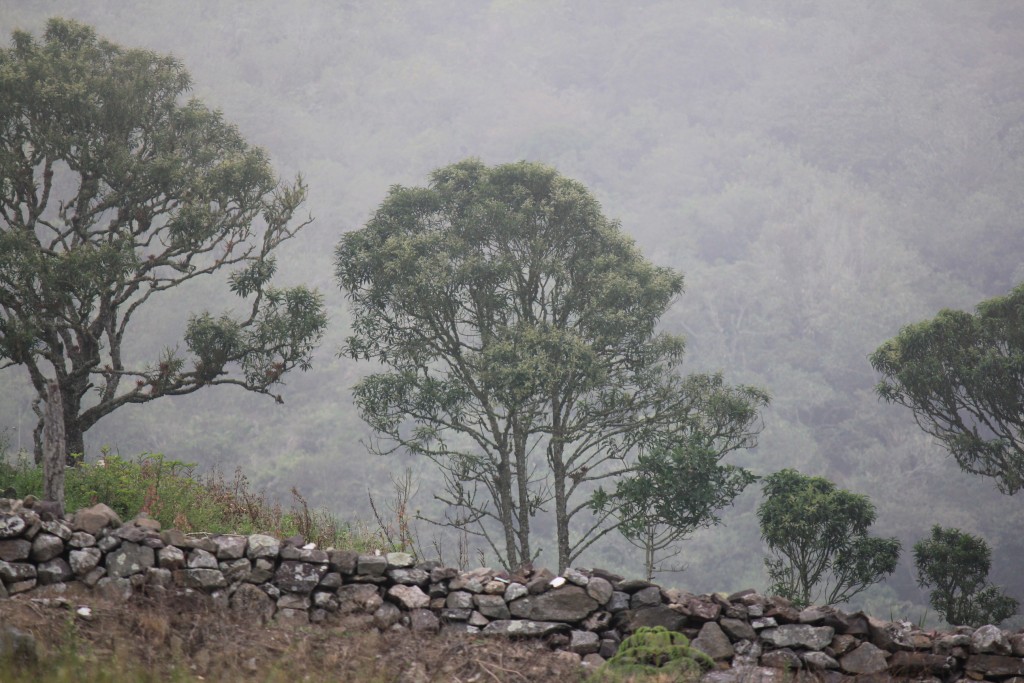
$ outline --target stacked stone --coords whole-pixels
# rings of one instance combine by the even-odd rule
[[[940,633],[926,632],[902,622],[891,623],[830,608],[796,609],[782,598],[767,598],[751,590],[729,595],[694,595],[599,570],[568,569],[560,577],[547,570],[528,567],[513,573],[484,568],[464,572],[432,562],[417,562],[409,553],[363,554],[351,550],[319,549],[299,538],[281,540],[268,535],[183,534],[143,515],[124,524],[105,504],[77,511],[69,520],[25,508],[20,500],[0,499],[0,596],[67,594],[82,585],[109,599],[125,600],[135,594],[195,594],[251,619],[282,624],[335,623],[351,628],[470,633],[540,639],[587,665],[596,666],[615,653],[621,640],[643,626],[660,626],[684,633],[718,665],[704,676],[705,683],[738,683],[753,678],[805,677],[835,683],[854,677],[893,677],[918,681],[992,680],[1002,683],[1024,683],[1024,633],[1009,634],[993,626]]]

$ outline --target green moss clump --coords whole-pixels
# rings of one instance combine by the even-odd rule
[[[599,669],[591,680],[596,683],[630,680],[635,680],[639,677],[658,676],[670,676],[673,681],[697,680],[703,671],[714,667],[714,662],[708,655],[691,646],[684,634],[659,627],[641,627],[621,643],[616,654]]]

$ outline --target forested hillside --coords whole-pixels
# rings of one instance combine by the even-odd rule
[[[909,411],[879,402],[868,354],[908,324],[1006,292],[1024,279],[1024,8],[1018,2],[732,2],[726,3],[535,1],[168,2],[133,5],[107,0],[86,3],[0,0],[0,36],[21,28],[38,34],[51,15],[78,19],[117,43],[176,55],[192,73],[195,94],[267,151],[278,174],[305,177],[313,223],[279,252],[282,280],[317,287],[325,296],[331,324],[310,372],[289,375],[283,404],[225,387],[117,411],[85,434],[89,458],[106,445],[127,457],[147,450],[229,471],[239,466],[258,484],[284,497],[292,486],[343,516],[367,519],[367,489],[380,501],[390,495],[389,475],[409,465],[421,482],[413,506],[430,509],[438,475],[428,463],[397,456],[371,458],[362,442],[368,432],[352,408],[351,386],[372,367],[337,356],[350,321],[345,297],[333,280],[331,255],[342,234],[362,226],[393,184],[422,185],[430,171],[470,156],[492,164],[524,159],[548,164],[587,186],[651,261],[683,272],[686,288],[661,325],[687,338],[686,371],[722,371],[728,381],[765,387],[773,397],[758,448],[733,459],[761,475],[792,467],[869,496],[878,507],[877,533],[900,538],[906,555],[889,582],[859,597],[877,614],[919,615],[927,596],[915,586],[909,547],[937,523],[987,538],[993,549],[993,581],[1024,600],[1021,500],[1000,494],[991,481],[967,475],[916,426]],[[685,572],[660,578],[698,592],[766,585],[755,509],[761,496],[755,484],[722,514],[723,524],[684,543]],[[130,356],[175,343],[196,300],[220,310],[234,305],[226,290],[199,284],[179,294],[176,305],[140,312]],[[32,393],[22,369],[0,372],[0,429],[8,429],[12,450],[31,449]],[[631,547],[611,539],[581,562],[636,573]]]

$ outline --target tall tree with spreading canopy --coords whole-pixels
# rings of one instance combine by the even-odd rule
[[[84,453],[84,433],[102,418],[124,405],[145,403],[161,397],[188,394],[206,386],[231,385],[282,399],[275,391],[286,371],[307,367],[327,321],[319,294],[302,287],[279,289],[269,285],[275,270],[274,251],[310,221],[292,221],[307,194],[301,178],[290,184],[277,181],[263,151],[247,144],[236,129],[196,99],[185,100],[191,77],[177,59],[138,49],[127,49],[97,37],[92,28],[74,21],[51,19],[41,40],[18,30],[10,47],[0,52],[0,367],[25,366],[40,400],[45,403],[48,379],[56,382],[62,397],[67,456]],[[145,364],[131,366],[124,358],[126,340],[133,335],[132,318],[142,307],[155,305],[163,294],[195,279],[228,270],[231,289],[246,302],[238,317],[201,312],[191,316],[182,340],[187,353],[171,344]],[[36,443],[38,456],[43,411],[39,409]]]
[[[683,339],[654,331],[658,320],[683,287],[681,275],[648,262],[584,187],[543,165],[524,162],[488,167],[474,159],[436,170],[427,188],[394,187],[364,228],[344,235],[336,251],[336,277],[352,302],[353,330],[342,351],[349,357],[380,361],[387,369],[362,379],[354,388],[358,410],[378,435],[372,446],[380,454],[402,449],[431,458],[441,469],[447,486],[436,497],[447,506],[444,522],[479,535],[507,568],[536,558],[532,519],[553,505],[558,566],[563,569],[617,524],[611,510],[595,512],[589,497],[600,482],[633,472],[637,453],[654,444],[684,439],[700,422],[710,384],[678,375]],[[764,394],[750,389],[755,404]]]
[[[974,313],[944,309],[934,319],[907,326],[873,353],[870,359],[873,366],[884,377],[876,387],[881,398],[910,408],[919,426],[942,443],[964,471],[993,478],[1002,493],[1014,494],[1024,486],[1024,283],[1007,294],[981,302]]]
[[[870,537],[868,531],[876,516],[875,507],[867,496],[837,488],[834,483],[822,477],[807,476],[793,469],[786,469],[764,477],[764,500],[757,510],[762,536],[771,554],[765,558],[765,565],[772,583],[770,590],[801,605],[817,602],[828,605],[846,602],[895,570],[902,545],[897,539]]]

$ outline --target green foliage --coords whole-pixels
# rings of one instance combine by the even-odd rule
[[[903,328],[898,336],[888,341],[871,355],[872,366],[884,376],[877,388],[878,394],[888,402],[901,404],[911,409],[919,426],[942,443],[964,471],[994,478],[1001,492],[1012,494],[1024,487],[1024,313],[1024,283],[1008,294],[981,302],[974,315],[961,311],[944,309],[933,319]]]
[[[621,520],[619,531],[634,546],[644,550],[646,575],[652,580],[655,572],[667,569],[663,563],[676,553],[658,556],[695,530],[719,523],[718,511],[729,504],[757,477],[743,468],[721,463],[721,459],[731,451],[755,446],[760,409],[767,405],[769,397],[763,392],[745,387],[734,388],[725,385],[720,376],[716,376],[699,392],[692,392],[708,400],[702,415],[707,421],[689,434],[684,442],[657,447],[638,456],[634,472],[618,481],[614,491],[609,494],[599,487],[590,501],[595,510],[613,510],[614,516]]]
[[[875,519],[875,507],[867,496],[836,488],[834,483],[824,478],[807,476],[789,468],[765,477],[763,488],[765,498],[757,511],[763,540],[767,543],[771,556],[764,559],[772,583],[769,590],[802,605],[820,601],[827,605],[845,602],[895,570],[901,547],[897,538],[870,538],[867,531]]]
[[[388,369],[360,380],[354,391],[359,412],[381,438],[375,450],[386,453],[401,448],[431,458],[445,472],[446,492],[437,496],[451,512],[448,522],[484,537],[508,568],[534,559],[530,520],[552,502],[559,568],[568,567],[587,547],[614,528],[610,510],[587,519],[594,507],[584,502],[598,482],[630,472],[634,453],[644,446],[681,440],[713,418],[707,404],[729,392],[702,375],[686,380],[675,373],[683,352],[683,339],[655,332],[657,321],[683,287],[681,274],[649,263],[582,185],[543,165],[524,162],[490,167],[469,159],[433,172],[429,188],[394,187],[363,230],[345,233],[336,251],[336,276],[352,302],[353,332],[342,351],[352,358],[377,360]]]
[[[697,681],[703,671],[714,667],[714,661],[706,654],[690,645],[689,640],[681,633],[660,627],[641,627],[621,643],[617,651],[589,680],[598,683],[638,680],[636,676],[671,676],[670,681]]]
[[[37,394],[43,398],[47,379],[56,379],[62,392],[68,453],[83,452],[83,433],[103,417],[128,403],[144,403],[162,396],[187,394],[208,385],[229,384],[268,395],[291,368],[307,369],[327,322],[320,296],[302,287],[277,291],[268,285],[274,270],[273,252],[307,223],[291,224],[307,193],[300,177],[291,186],[277,181],[264,152],[247,144],[236,129],[196,99],[182,101],[192,84],[187,70],[174,58],[122,47],[98,38],[92,28],[74,21],[51,18],[41,41],[24,32],[14,32],[12,48],[0,50],[0,201],[0,361],[25,366]],[[195,313],[183,338],[193,360],[191,366],[171,348],[160,361],[139,367],[126,365],[123,345],[133,313],[190,280],[235,268],[231,288],[246,301],[242,317]]]
[[[985,540],[954,528],[945,528],[935,525],[931,531],[931,536],[916,543],[913,548],[919,586],[931,589],[930,604],[949,624],[978,627],[987,624],[997,624],[1017,613],[1018,602],[987,582],[991,559],[991,551]]]

